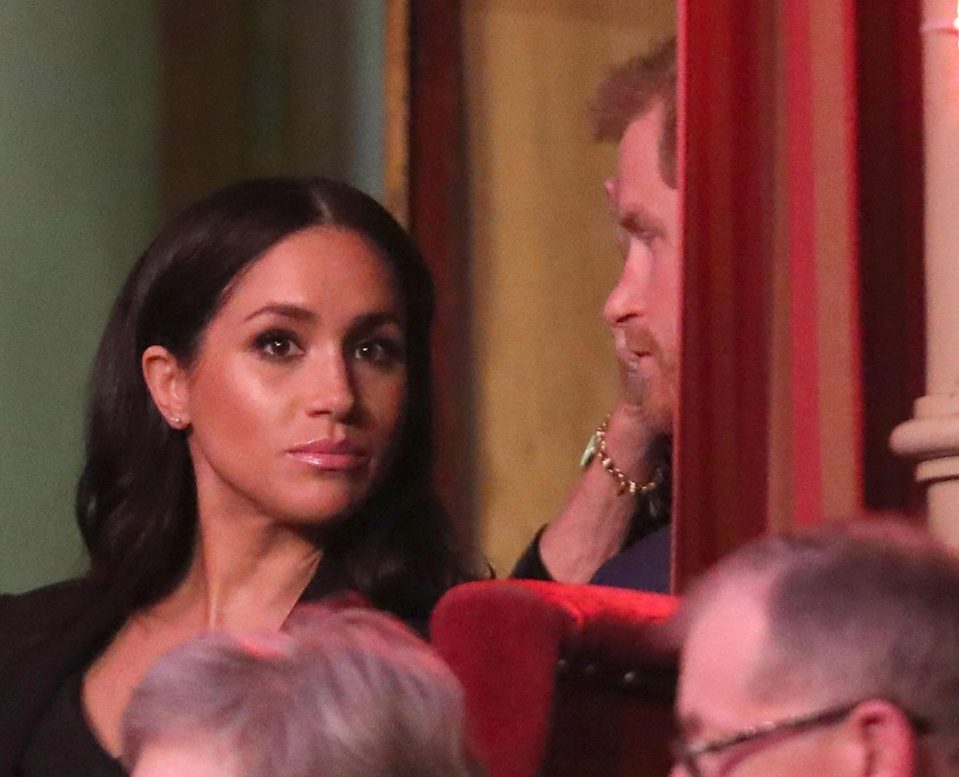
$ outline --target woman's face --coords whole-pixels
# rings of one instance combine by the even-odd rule
[[[241,511],[295,524],[321,522],[346,513],[363,501],[388,464],[406,404],[405,312],[390,268],[361,235],[344,229],[312,227],[285,238],[242,274],[204,333],[193,365],[180,378],[189,446],[196,475],[200,510]]]

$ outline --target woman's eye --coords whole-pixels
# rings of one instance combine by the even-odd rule
[[[255,344],[258,352],[267,357],[280,360],[292,358],[303,353],[303,350],[292,334],[283,332],[266,332],[258,337]]]
[[[366,362],[378,365],[391,365],[402,358],[402,349],[399,344],[387,339],[373,339],[361,342],[354,349],[353,356],[357,361]]]

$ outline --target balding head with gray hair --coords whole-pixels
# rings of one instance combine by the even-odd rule
[[[741,679],[742,695],[757,707],[803,711],[854,708],[860,701],[880,700],[900,710],[914,741],[918,774],[959,775],[959,559],[925,534],[901,524],[882,522],[830,526],[791,536],[774,536],[755,541],[719,563],[692,588],[679,619],[691,651],[689,672],[707,676],[700,668],[719,673],[726,670],[724,650],[738,648],[713,641],[714,658],[708,656],[709,634],[702,633],[702,624],[721,607],[727,616],[740,605],[744,623],[726,632],[726,643],[736,643],[736,629],[749,630],[749,610],[756,609],[762,622],[753,659],[738,666],[749,666]],[[698,722],[697,702],[702,685],[687,689],[686,714]]]
[[[152,749],[196,749],[215,754],[224,775],[304,777],[367,777],[479,777],[484,773],[466,747],[462,691],[451,671],[426,644],[392,617],[372,610],[352,609],[336,612],[316,610],[293,614],[285,633],[244,635],[212,631],[170,652],[155,663],[136,690],[125,716],[123,728],[124,762],[133,770]]]

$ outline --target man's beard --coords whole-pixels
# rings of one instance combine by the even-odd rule
[[[627,367],[633,374],[626,379],[634,383],[635,389],[641,396],[637,397],[652,430],[659,434],[672,435],[678,395],[678,362],[676,353],[662,344],[646,326],[639,326],[625,332],[625,344],[630,354]]]

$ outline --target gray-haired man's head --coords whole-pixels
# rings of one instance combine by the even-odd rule
[[[724,560],[698,582],[688,598],[681,617],[684,637],[677,712],[683,739],[677,773],[748,775],[838,775],[886,777],[959,775],[959,560],[920,532],[896,524],[857,524],[756,541]]]
[[[136,690],[124,720],[124,760],[137,777],[330,777],[401,777],[481,777],[483,772],[466,747],[462,693],[457,679],[431,648],[392,617],[369,609],[294,613],[286,633],[241,635],[219,632],[201,636],[157,660]]]

